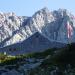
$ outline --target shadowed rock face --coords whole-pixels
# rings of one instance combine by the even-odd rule
[[[43,36],[43,35],[38,32],[36,32],[36,33],[27,39],[20,43],[14,44],[0,49],[0,52],[5,52],[10,55],[15,55],[28,53],[37,52],[41,52],[47,49],[52,48],[60,48],[65,46],[65,44],[54,41],[47,40],[49,39]]]
[[[35,33],[37,31],[44,35],[46,37],[50,40],[52,40],[59,41],[64,43],[68,43],[68,40],[70,40],[70,42],[74,42],[75,40],[75,19],[73,15],[66,10],[65,9],[61,9],[50,12],[47,8],[44,8],[38,11],[33,15],[30,17],[21,16],[17,16],[13,13],[0,13],[0,47],[2,47],[16,43],[20,43],[18,42],[23,41],[25,40]],[[71,26],[73,30],[73,32],[72,30],[73,34],[70,39],[68,39],[67,32],[67,23],[68,21]]]
[[[66,45],[55,41],[51,41],[47,39],[47,38],[40,34],[41,33],[36,32],[36,33],[26,40],[22,42],[23,49],[24,49],[28,52],[37,52],[35,51],[39,52],[50,48],[54,48],[55,47],[60,48],[65,46]]]

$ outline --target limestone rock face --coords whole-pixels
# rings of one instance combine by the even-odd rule
[[[0,47],[2,47],[16,43],[18,43],[25,40],[32,35],[37,32],[39,32],[50,40],[58,41],[63,43],[74,42],[75,42],[75,17],[69,12],[65,9],[61,9],[52,11],[49,11],[48,8],[44,8],[40,10],[35,13],[35,14],[30,17],[22,16],[15,16],[17,15],[12,12],[13,13],[0,13]],[[72,36],[70,33],[67,32],[70,30],[67,30],[67,25],[68,23],[70,28],[71,27],[72,29],[71,34],[72,32]],[[70,36],[70,38],[68,38],[68,33]]]

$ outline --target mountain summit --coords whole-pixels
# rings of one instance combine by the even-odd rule
[[[75,17],[65,9],[61,9],[55,10],[50,12],[48,9],[49,8],[44,8],[38,11],[30,17],[24,16],[15,16],[17,15],[12,12],[13,13],[0,13],[0,47],[2,47],[16,43],[22,42],[23,41],[30,37],[37,32],[41,33],[43,35],[47,38],[49,39],[47,40],[52,40],[64,43],[73,42],[75,42]]]

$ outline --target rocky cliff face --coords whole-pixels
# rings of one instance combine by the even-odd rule
[[[35,13],[32,17],[18,16],[17,16],[13,13],[0,13],[0,47],[6,46],[9,45],[22,41],[26,39],[36,32],[38,31],[39,32],[45,36],[50,40],[53,40],[58,41],[63,43],[74,42],[75,40],[75,20],[74,16],[65,9],[61,9],[50,12],[47,8],[44,8],[40,10]],[[73,28],[72,29],[72,31],[71,30],[69,34],[68,31],[70,30],[67,30],[67,23],[69,23],[69,27]],[[68,33],[70,36],[70,38],[68,38]],[[72,33],[72,36],[71,34]]]
[[[50,39],[62,42],[67,43],[69,39],[71,43],[72,42],[75,41],[74,38],[75,38],[74,33],[75,35],[74,31],[75,33],[74,28],[75,30],[75,24],[74,26],[75,19],[73,15],[68,12],[68,11],[64,9],[60,9],[56,11],[50,12],[49,12],[47,8],[45,8],[41,10],[36,13],[35,14],[33,17],[34,22],[33,20],[34,25],[38,31],[39,31],[43,34],[49,39]],[[73,27],[72,28],[71,34],[72,33],[74,34],[69,37],[71,38],[68,38],[68,34],[71,35],[67,32],[69,31],[67,28],[67,24],[69,21],[69,26]]]

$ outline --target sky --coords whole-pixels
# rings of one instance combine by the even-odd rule
[[[9,12],[13,12],[17,14],[19,16],[31,16],[37,11],[45,7],[47,7],[50,11],[60,9],[58,8],[66,9],[73,13],[75,16],[75,0],[1,0],[0,3],[0,12],[5,12],[3,13],[7,12],[5,13]]]

